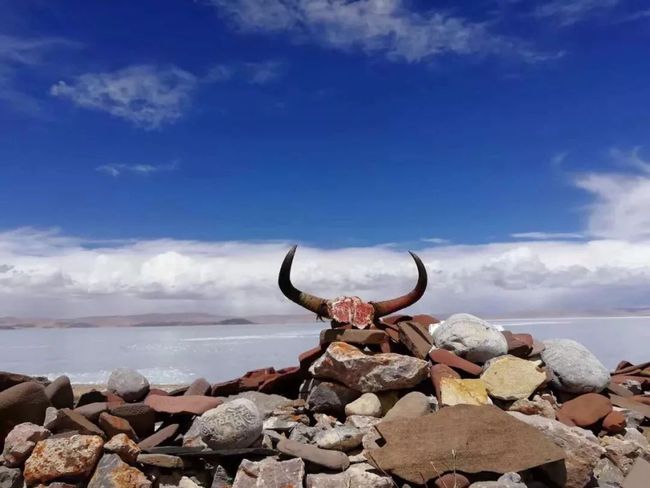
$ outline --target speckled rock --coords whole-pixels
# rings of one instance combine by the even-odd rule
[[[120,368],[113,371],[110,376],[107,383],[107,389],[111,392],[121,397],[127,402],[137,402],[143,400],[149,391],[150,387],[149,380],[137,371],[127,368]]]
[[[359,415],[376,417],[380,417],[382,414],[382,405],[378,396],[373,393],[365,393],[356,400],[350,403],[345,406],[345,412],[346,416],[355,415]]]
[[[31,423],[22,423],[13,428],[5,439],[5,443],[3,451],[3,456],[6,466],[13,467],[21,466],[29,456],[33,450],[37,442],[47,438],[51,435],[50,431],[38,425]]]
[[[364,488],[393,488],[396,486],[391,478],[384,475],[374,469],[370,464],[364,463],[351,465],[345,472],[336,474],[311,474],[306,477],[306,488],[341,488],[345,487]]]
[[[112,437],[104,446],[104,450],[107,452],[116,454],[125,462],[129,464],[134,464],[141,451],[140,447],[128,436],[122,432]]]
[[[245,399],[236,399],[204,413],[198,420],[201,439],[210,447],[216,449],[231,449],[248,447],[262,435],[263,421],[258,409],[252,401]]]
[[[512,401],[530,397],[534,391],[547,381],[547,376],[539,361],[531,361],[519,358],[510,355],[506,355],[501,357],[495,358],[486,363],[485,368],[480,378],[485,384],[488,392],[490,396],[501,400]]]
[[[460,379],[444,377],[440,381],[440,401],[443,406],[451,406],[464,404],[467,405],[487,405],[491,403],[487,392],[486,384],[480,379]]]
[[[366,354],[357,348],[349,344],[341,342],[335,342],[329,345],[325,353],[313,363],[309,370],[311,374],[318,378],[334,380],[362,393],[401,389],[414,387],[427,378],[429,374],[429,362],[413,357],[394,353]]]
[[[319,432],[315,437],[316,445],[321,448],[342,451],[348,451],[357,447],[360,445],[363,437],[363,432],[355,427],[344,425]]]
[[[28,485],[42,483],[61,478],[85,479],[90,476],[102,453],[103,441],[101,437],[92,435],[73,435],[69,437],[51,438],[38,442],[31,455],[26,461],[23,474]]]
[[[559,390],[571,393],[577,393],[600,392],[606,387],[610,380],[610,374],[603,364],[583,345],[570,339],[556,339],[544,341],[545,349],[541,352],[541,357],[551,374],[551,384]]]
[[[461,313],[453,315],[433,329],[433,339],[436,347],[452,351],[461,356],[473,362],[483,363],[495,357],[507,354],[508,348],[507,340],[497,328],[485,321],[471,314]]]
[[[105,454],[99,462],[93,476],[88,484],[88,488],[149,488],[152,484],[141,471],[134,467],[130,466],[120,459],[119,455],[113,454]]]

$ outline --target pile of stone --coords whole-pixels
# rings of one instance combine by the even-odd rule
[[[620,363],[611,374],[590,351],[575,341],[562,339],[539,342],[528,334],[506,332],[469,314],[457,314],[441,322],[428,315],[387,317],[364,330],[344,325],[322,331],[319,345],[301,355],[297,366],[278,370],[268,367],[216,385],[199,378],[189,386],[171,391],[153,388],[140,373],[120,368],[111,374],[104,392],[95,390],[75,396],[67,376],[49,380],[0,372],[0,488],[47,486],[54,488],[90,487],[273,488],[401,488],[421,486],[443,488],[650,487],[650,364]]]

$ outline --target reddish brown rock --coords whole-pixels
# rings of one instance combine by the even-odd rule
[[[64,375],[57,378],[51,383],[45,387],[45,392],[53,406],[57,408],[73,408],[74,404],[74,396],[69,377]]]
[[[149,393],[148,391],[147,397],[150,396],[154,395],[163,396],[179,396],[185,394],[185,392],[190,388],[188,387],[184,387],[179,393],[178,390],[174,390],[171,392],[157,388],[150,388]]]
[[[625,387],[625,386],[610,382],[607,388],[608,391],[616,395],[623,397],[631,397],[635,394]]]
[[[444,349],[435,349],[429,352],[429,358],[435,363],[444,364],[452,368],[466,373],[472,376],[479,376],[483,369],[478,365],[458,356],[452,352]]]
[[[604,418],[602,426],[604,430],[613,435],[620,433],[624,431],[627,425],[626,418],[622,412],[618,411],[612,411]]]
[[[277,375],[274,368],[270,367],[247,372],[243,377],[239,379],[238,388],[240,392],[247,391],[256,390],[265,382],[273,378]]]
[[[413,321],[407,321],[398,323],[399,333],[399,341],[416,357],[422,359],[426,358],[433,344],[433,340],[427,329],[418,323]]]
[[[508,354],[521,358],[525,358],[529,356],[533,348],[534,341],[532,336],[530,334],[522,333],[518,333],[516,334],[509,331],[502,331],[502,333],[506,339],[508,347]]]
[[[0,392],[0,449],[3,445],[4,439],[9,432],[17,425],[26,422],[30,422],[37,425],[42,425],[45,417],[45,411],[50,406],[50,402],[45,393],[44,387],[40,384],[31,381],[18,384]]]
[[[187,390],[182,394],[186,396],[190,396],[197,395],[204,396],[208,395],[211,390],[211,386],[209,382],[204,378],[198,378],[192,382]]]
[[[23,475],[28,486],[38,483],[45,483],[52,480],[64,478],[85,479],[91,474],[102,453],[103,441],[100,437],[92,435],[74,435],[64,438],[51,438],[38,442],[32,454],[26,462]]]
[[[616,395],[610,395],[610,399],[613,405],[633,411],[642,415],[645,417],[650,419],[650,406],[640,402],[638,402],[630,398],[626,398],[620,397]]]
[[[448,366],[443,364],[436,364],[431,367],[430,372],[431,379],[435,390],[438,401],[441,402],[441,378],[453,378],[460,379],[460,375],[458,373]]]
[[[528,357],[532,357],[540,355],[545,349],[546,347],[544,343],[535,339],[533,339],[533,344],[532,349]]]
[[[8,372],[4,371],[0,371],[0,392],[17,385],[23,383],[34,381],[36,381],[33,377],[26,375],[15,373]]]
[[[125,404],[114,406],[109,406],[109,413],[118,417],[126,419],[133,428],[139,439],[140,438],[146,438],[154,432],[155,420],[155,411],[149,406],[142,403],[135,403],[131,404]]]
[[[418,314],[413,316],[410,320],[417,323],[423,327],[427,329],[429,325],[439,323],[439,319],[427,314]]]
[[[40,426],[30,423],[23,423],[18,425],[9,433],[5,439],[5,445],[2,454],[6,465],[10,467],[16,467],[21,466],[31,453],[37,442],[50,437],[50,432],[46,429]]]
[[[126,434],[129,438],[137,441],[137,435],[127,420],[110,414],[106,412],[99,415],[99,425],[106,434],[109,439],[119,434]]]
[[[448,473],[442,476],[441,476],[434,481],[434,486],[437,488],[466,488],[470,486],[470,481],[466,477],[459,473]]]
[[[568,420],[579,427],[589,427],[607,416],[612,410],[612,402],[606,397],[596,393],[586,393],[564,403],[557,413],[559,421]]]
[[[105,403],[109,400],[106,394],[97,390],[91,390],[81,394],[76,404],[76,408],[95,403]]]
[[[315,361],[324,353],[325,349],[318,346],[306,351],[299,355],[299,362],[301,370],[306,371],[311,365]]]
[[[300,367],[288,367],[277,371],[276,376],[266,381],[259,387],[258,391],[271,394],[279,394],[284,396],[293,397],[297,396],[300,384],[305,376]]]
[[[392,316],[383,317],[381,318],[381,322],[388,325],[394,325],[402,321],[412,320],[413,318],[412,316],[406,315],[390,315]]]
[[[650,406],[650,396],[648,395],[634,395],[630,398],[633,400]]]
[[[171,424],[161,428],[156,432],[142,441],[137,445],[144,450],[159,446],[164,445],[169,441],[174,439],[179,432],[180,428],[179,424]]]
[[[320,344],[325,346],[333,342],[344,342],[352,344],[369,345],[373,345],[380,344],[388,338],[384,331],[376,329],[367,329],[363,330],[359,329],[346,329],[338,328],[336,329],[326,329],[320,332]]]
[[[239,386],[239,379],[238,379],[228,381],[214,384],[211,390],[211,396],[218,397],[234,395],[240,393]]]
[[[641,376],[616,374],[611,377],[611,382],[617,384],[621,384],[626,383],[630,381],[638,382],[644,390],[650,389],[650,377]]]
[[[209,396],[204,396],[196,395],[175,397],[169,396],[152,395],[146,398],[144,403],[150,407],[155,411],[159,413],[176,414],[185,414],[200,415],[210,409],[215,408],[223,403],[221,399]]]
[[[76,408],[73,411],[83,416],[93,423],[97,422],[101,413],[108,411],[109,407],[108,403],[104,402],[98,402],[94,403],[86,404]]]

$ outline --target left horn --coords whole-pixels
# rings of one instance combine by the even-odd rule
[[[327,301],[321,298],[301,291],[294,287],[290,278],[291,269],[293,260],[297,246],[293,246],[286,255],[279,272],[278,283],[281,290],[286,297],[305,308],[315,313],[320,317],[328,317],[327,306]]]
[[[408,251],[415,261],[418,271],[418,280],[414,289],[409,293],[398,298],[379,302],[371,302],[375,312],[375,318],[377,318],[392,314],[417,302],[423,295],[426,289],[428,279],[426,269],[420,258],[415,253]]]

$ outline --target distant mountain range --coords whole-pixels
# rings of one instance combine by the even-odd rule
[[[127,315],[121,316],[97,316],[55,319],[47,318],[34,318],[0,317],[0,329],[49,328],[86,328],[109,327],[141,327],[174,326],[221,325],[241,325],[279,323],[295,323],[313,320],[313,317],[306,315],[272,315],[244,317],[238,317],[200,313],[161,313],[157,314]]]

